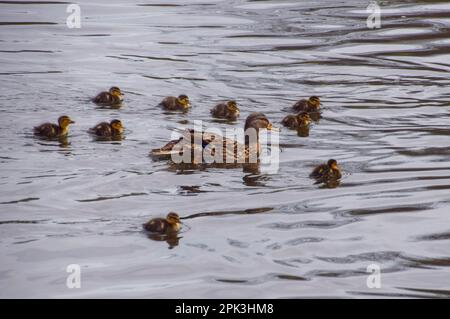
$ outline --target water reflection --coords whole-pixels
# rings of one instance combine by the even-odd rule
[[[309,137],[310,131],[310,127],[308,126],[302,126],[297,129],[297,135],[300,137]]]
[[[149,239],[156,241],[164,241],[169,245],[168,249],[172,249],[179,245],[179,242],[182,237],[177,233],[158,234],[156,233],[150,233],[147,235]]]

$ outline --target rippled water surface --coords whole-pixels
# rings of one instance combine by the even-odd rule
[[[81,1],[82,29],[68,29],[66,24],[68,2],[37,1],[22,3],[0,0],[0,297],[179,297],[210,298],[222,297],[279,298],[304,297],[450,297],[450,90],[450,4],[446,1],[381,1],[382,28],[373,30],[366,28],[367,1],[215,1],[207,0],[151,1]],[[311,127],[309,137],[300,137],[293,131],[281,130],[280,167],[278,173],[249,173],[239,169],[172,170],[164,161],[153,161],[147,156],[150,149],[163,145],[175,127],[188,127],[197,119],[209,126],[241,127],[248,113],[261,110],[276,124],[287,114],[283,109],[312,94],[322,97],[323,118]],[[141,224],[152,217],[164,216],[169,210],[179,212],[185,224],[177,241],[156,241],[141,231]],[[61,114],[69,114],[76,122],[66,143],[37,140],[30,135],[34,125],[55,120]],[[338,188],[322,188],[307,177],[313,166],[335,157],[345,172]],[[119,117],[127,128],[126,139],[120,142],[97,142],[85,132],[96,123]],[[238,123],[215,123],[208,112],[216,102],[235,98],[242,109]],[[122,109],[97,109],[88,98],[115,84],[126,93]],[[164,95],[189,94],[193,107],[187,114],[167,114],[155,106]],[[79,263],[82,273],[80,290],[66,288],[66,265]],[[381,266],[381,289],[368,289],[366,268],[373,263]]]

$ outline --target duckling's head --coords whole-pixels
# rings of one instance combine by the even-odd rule
[[[336,160],[334,159],[330,159],[327,164],[330,169],[335,171],[339,171],[340,169],[338,165]]]
[[[320,98],[316,96],[311,96],[308,100],[308,105],[316,109],[319,109],[321,104]]]
[[[114,86],[109,89],[109,93],[114,96],[120,99],[121,100],[123,99],[123,95],[125,95],[121,92],[120,88]]]
[[[231,100],[227,102],[227,106],[229,111],[234,114],[237,115],[241,114],[240,113],[240,110],[237,105],[236,101],[232,100]]]
[[[174,225],[178,225],[180,222],[180,218],[178,214],[173,212],[171,212],[167,215],[166,219],[169,224]]]
[[[184,94],[180,95],[179,95],[177,99],[178,103],[182,105],[182,107],[186,109],[190,107],[190,102],[188,96]]]
[[[116,131],[120,134],[122,134],[124,132],[124,128],[121,121],[116,119],[115,119],[110,122],[110,126]]]
[[[64,115],[58,118],[58,123],[61,128],[68,128],[70,124],[76,123],[72,120],[71,120],[69,116]]]
[[[303,112],[297,115],[298,121],[300,123],[305,126],[309,125],[311,122],[311,118],[308,112]]]

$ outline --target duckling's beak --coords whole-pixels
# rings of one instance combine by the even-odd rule
[[[72,120],[69,121],[70,124],[74,124],[76,122]]]

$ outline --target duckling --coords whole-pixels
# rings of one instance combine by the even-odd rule
[[[154,233],[164,234],[177,232],[181,229],[180,222],[180,218],[178,214],[170,211],[166,218],[156,218],[152,219],[143,225],[143,228],[147,231]]]
[[[111,87],[108,92],[103,92],[99,93],[96,97],[92,99],[93,102],[102,105],[115,105],[120,104],[123,100],[123,95],[124,95],[118,87]]]
[[[240,111],[235,101],[232,100],[225,103],[221,103],[215,106],[211,111],[211,113],[214,117],[219,118],[223,118],[231,120],[236,120],[240,113]]]
[[[190,130],[186,130],[181,138],[171,141],[159,149],[153,149],[150,154],[154,158],[170,158],[176,155],[180,160],[182,157],[183,163],[190,160],[189,164],[198,164],[202,163],[213,164],[229,164],[246,163],[258,158],[259,154],[259,139],[258,134],[260,129],[275,130],[266,116],[262,113],[251,113],[246,120],[244,130],[250,134],[245,136],[245,145],[240,144],[236,140],[225,138],[217,134],[213,133]],[[256,140],[250,140],[252,133],[249,129],[255,129]],[[210,148],[204,153],[206,147]],[[219,154],[217,159],[216,154]]]
[[[311,96],[308,100],[304,99],[301,100],[295,103],[292,107],[293,111],[300,112],[318,112],[320,108],[321,104],[320,98],[316,96]]]
[[[38,136],[44,137],[51,138],[66,136],[68,133],[69,129],[69,125],[75,123],[73,120],[71,120],[69,116],[64,115],[58,118],[58,124],[49,123],[45,123],[38,126],[34,127],[34,134]]]
[[[331,180],[337,180],[341,178],[341,174],[340,169],[335,159],[330,159],[326,164],[322,164],[316,167],[310,175],[310,177],[315,179],[319,182],[327,182]]]
[[[191,107],[189,99],[187,95],[182,94],[177,97],[171,96],[169,96],[165,98],[160,102],[159,106],[160,106],[167,110],[178,110],[185,111]]]
[[[103,122],[102,122],[91,128],[89,130],[90,133],[100,137],[110,137],[119,136],[124,133],[124,128],[121,121],[116,119],[115,119],[110,122],[111,123]]]
[[[311,118],[307,112],[302,112],[297,115],[289,115],[285,117],[282,121],[282,124],[286,127],[290,128],[291,129],[298,129],[302,127],[307,127],[309,126],[311,122]]]

